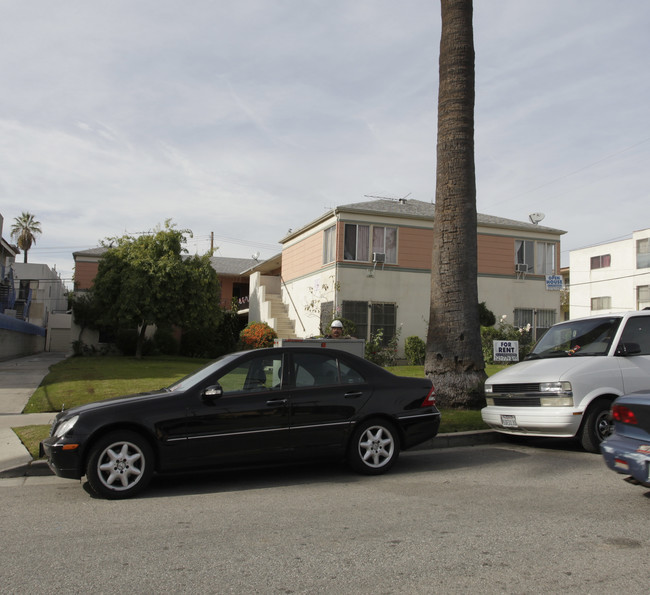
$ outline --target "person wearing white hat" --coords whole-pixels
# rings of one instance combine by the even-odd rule
[[[333,320],[330,329],[330,333],[326,338],[338,339],[343,337],[343,323],[339,320]]]

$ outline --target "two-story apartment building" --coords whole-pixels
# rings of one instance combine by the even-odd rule
[[[371,334],[382,328],[385,337],[393,336],[400,327],[403,339],[412,335],[426,337],[429,312],[433,234],[434,205],[416,200],[381,200],[339,206],[283,238],[281,255],[251,269],[251,304],[249,320],[270,321],[274,326],[282,316],[268,304],[282,302],[298,337],[317,336],[334,317],[348,318],[356,324],[358,337],[368,339]],[[534,224],[478,214],[478,296],[498,317],[505,315],[508,322],[523,327],[530,323],[539,333],[560,319],[560,294],[557,283],[548,284],[549,276],[559,275],[560,238],[564,231]]]
[[[632,232],[631,237],[570,251],[571,286],[570,291],[570,317],[573,318],[617,311],[639,310],[650,306],[650,228]]]

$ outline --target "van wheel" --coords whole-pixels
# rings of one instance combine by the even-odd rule
[[[586,451],[594,453],[600,453],[600,443],[611,434],[613,430],[613,422],[610,411],[611,405],[611,401],[604,399],[598,399],[590,405],[588,409],[580,431],[579,438],[582,446]]]

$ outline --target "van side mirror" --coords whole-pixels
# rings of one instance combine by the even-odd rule
[[[621,342],[616,349],[615,355],[624,357],[641,353],[641,346],[637,343],[627,342],[625,343]]]
[[[201,396],[203,400],[208,401],[213,401],[219,399],[223,395],[223,391],[222,387],[218,384],[209,386],[204,389]]]

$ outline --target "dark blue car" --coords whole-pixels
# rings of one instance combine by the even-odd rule
[[[625,480],[635,485],[640,485],[650,488],[650,391],[634,393],[620,397],[612,404],[612,415],[614,422],[614,433],[601,443],[601,451],[608,467],[614,471],[627,476]]]

